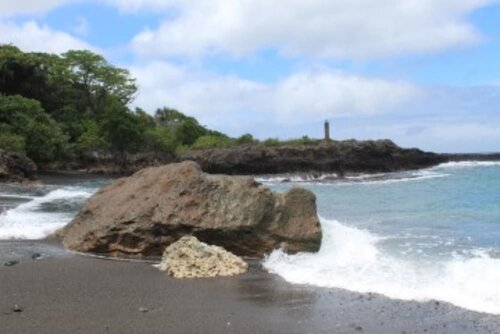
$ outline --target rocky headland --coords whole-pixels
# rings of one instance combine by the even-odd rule
[[[189,151],[178,155],[166,154],[161,155],[152,153],[126,154],[119,162],[110,155],[92,155],[76,161],[40,165],[42,171],[74,171],[112,175],[130,175],[145,167],[154,167],[182,161],[196,161],[205,172],[235,175],[247,175],[293,173],[335,173],[340,177],[346,174],[391,172],[431,167],[449,160],[449,156],[427,152],[417,149],[406,149],[398,146],[389,140],[369,140],[365,141],[348,140],[324,142],[320,144],[297,146],[288,145],[270,146],[251,144],[232,147]]]
[[[259,257],[280,247],[291,253],[302,251],[319,251],[322,233],[316,209],[316,196],[308,190],[294,188],[283,194],[275,193],[248,177],[206,174],[196,162],[183,162],[154,168],[146,168],[127,178],[118,179],[92,196],[74,219],[58,233],[64,245],[71,250],[118,256],[138,257],[161,256],[166,247],[186,235],[192,235],[209,244],[220,246],[237,255]]]
[[[75,160],[38,165],[39,173],[52,172],[72,172],[113,176],[128,176],[144,168],[153,167],[184,161],[196,161],[205,172],[235,175],[247,175],[301,173],[319,174],[326,173],[335,173],[339,178],[349,174],[394,172],[426,168],[450,161],[491,160],[500,160],[500,153],[482,154],[442,154],[423,151],[415,148],[402,148],[389,140],[346,140],[344,141],[329,141],[318,144],[297,146],[289,145],[269,146],[253,144],[241,145],[233,147],[189,151],[181,154],[168,154],[148,153],[126,154],[118,159],[111,154],[90,154]],[[30,160],[20,155],[0,151],[0,181],[13,180],[34,179],[38,167]]]
[[[346,174],[392,172],[430,167],[447,161],[445,157],[438,154],[422,151],[418,149],[405,149],[398,146],[389,140],[364,141],[348,140],[326,142],[318,145],[304,146],[289,146],[265,147],[256,145],[242,146],[234,148],[205,150],[188,152],[180,157],[181,160],[190,160],[198,162],[203,170],[210,173],[241,174],[245,175],[258,174],[269,174],[302,172],[335,173],[342,176]]]

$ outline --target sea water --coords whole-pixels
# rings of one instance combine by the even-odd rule
[[[41,239],[53,233],[68,223],[91,195],[108,182],[105,178],[87,179],[77,179],[73,177],[69,178],[62,177],[53,182],[40,186],[29,187],[0,184],[0,240],[34,240]]]
[[[292,283],[313,285],[330,288],[341,288],[353,291],[378,293],[392,298],[423,301],[435,299],[448,302],[472,310],[500,314],[500,162],[460,162],[445,164],[425,170],[397,173],[354,176],[339,180],[334,175],[310,176],[288,175],[257,179],[276,190],[284,191],[294,186],[306,187],[316,193],[323,234],[321,250],[315,254],[287,255],[278,250],[270,254],[264,261],[265,268]],[[76,180],[29,189],[0,185],[0,221],[0,253],[13,240],[30,240],[42,238],[67,224],[87,199],[109,180]]]
[[[306,187],[316,194],[323,232],[322,246],[318,254],[307,254],[287,255],[280,251],[275,251],[266,258],[264,265],[268,270],[281,276],[289,282],[347,289],[352,291],[378,293],[392,298],[423,301],[435,299],[448,302],[468,309],[500,315],[500,162],[459,162],[443,164],[437,167],[421,171],[372,176],[360,176],[340,182],[293,182],[285,184],[262,179],[276,190],[284,190],[297,185]]]

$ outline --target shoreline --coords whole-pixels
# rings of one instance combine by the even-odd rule
[[[230,168],[221,172],[212,171],[213,166],[206,167],[209,173],[236,175],[259,176],[279,176],[294,175],[317,176],[329,176],[335,174],[337,179],[342,179],[351,176],[364,175],[373,175],[383,173],[392,173],[418,171],[439,166],[444,163],[457,162],[485,162],[489,161],[493,162],[500,161],[500,153],[434,153],[442,159],[429,165],[396,169],[354,170],[344,170],[336,166],[330,169],[317,168],[303,169],[297,169],[293,168],[289,170],[280,169],[277,171],[258,171],[255,173],[245,172],[240,174]],[[63,167],[59,166],[58,168],[42,167],[39,171],[39,179],[49,176],[84,177],[83,176],[100,178],[101,177],[109,177],[113,178],[129,176],[142,168],[157,167],[166,164],[175,163],[190,160],[189,158],[183,158],[166,162],[142,165],[137,168],[131,164],[128,169],[123,170],[119,164],[109,163],[83,164],[76,168]],[[192,160],[200,162],[198,157],[194,155]]]
[[[2,333],[168,333],[397,333],[494,333],[500,331],[500,316],[470,311],[443,302],[433,301],[424,302],[396,300],[370,293],[363,294],[335,288],[322,288],[306,285],[292,285],[281,278],[264,270],[258,261],[251,261],[248,273],[239,276],[224,278],[177,280],[167,276],[150,263],[133,261],[119,261],[81,255],[65,251],[58,242],[51,240],[38,241],[8,241],[26,250],[15,258],[0,256],[0,329]],[[20,263],[10,267],[2,266],[7,260],[16,260]],[[29,253],[41,253],[43,258],[36,260],[30,259]],[[23,312],[13,312],[14,305],[18,305]]]

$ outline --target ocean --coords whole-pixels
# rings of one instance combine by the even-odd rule
[[[263,263],[266,269],[292,283],[376,293],[397,299],[422,301],[433,300],[444,301],[471,310],[500,315],[500,162],[456,162],[418,171],[370,175],[361,175],[340,180],[328,174],[321,177],[289,176],[257,177],[257,179],[277,191],[284,191],[296,185],[312,190],[317,196],[318,212],[321,218],[323,233],[322,249],[316,254],[303,253],[289,256],[278,250],[267,256]],[[15,255],[21,240],[34,240],[42,238],[68,223],[88,197],[110,180],[104,179],[74,178],[69,180],[51,179],[46,180],[47,185],[33,188],[0,185],[0,258]]]

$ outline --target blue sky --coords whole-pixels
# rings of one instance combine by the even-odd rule
[[[235,136],[250,132],[261,138],[276,137],[287,138],[305,135],[320,137],[323,119],[330,119],[334,138],[389,138],[401,145],[443,152],[500,151],[500,3],[494,0],[351,0],[309,0],[122,0],[18,0],[0,3],[0,43],[12,43],[27,51],[63,52],[68,49],[89,48],[105,55],[110,62],[129,69],[138,82],[139,92],[134,104],[152,112],[158,107],[169,106],[197,117],[203,124]]]

